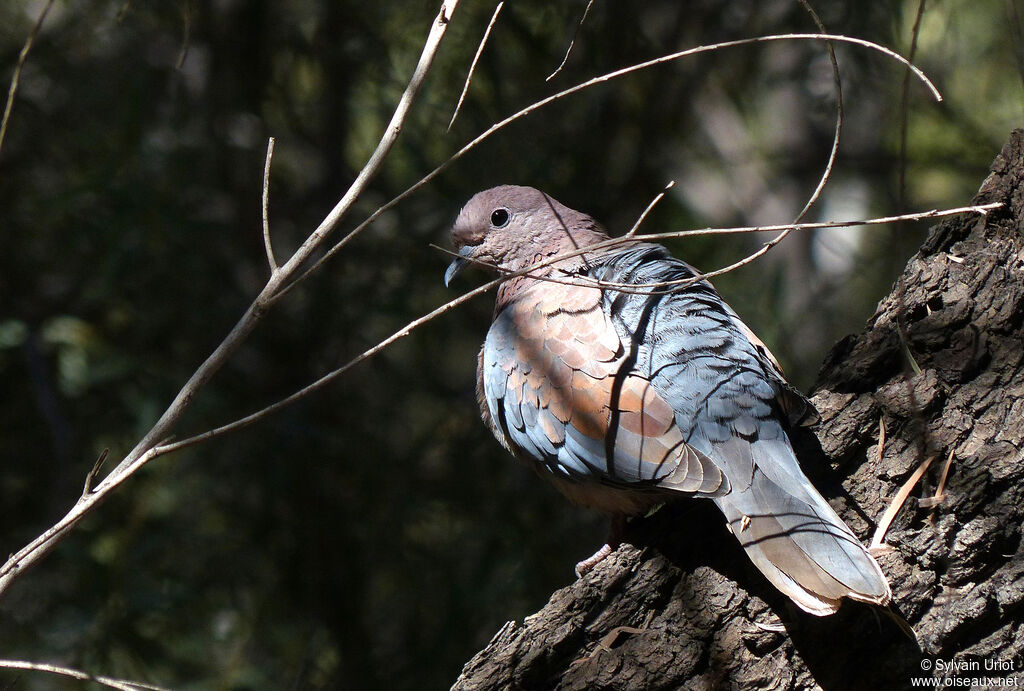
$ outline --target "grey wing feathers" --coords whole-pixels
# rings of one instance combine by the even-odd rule
[[[810,404],[786,383],[773,357],[706,282],[701,282],[668,294],[609,293],[607,308],[623,340],[637,344],[635,366],[675,410],[676,421],[690,447],[712,459],[723,471],[733,490],[714,499],[728,519],[731,528],[754,562],[775,585],[806,610],[819,615],[834,612],[843,596],[884,605],[892,597],[887,582],[874,560],[802,473],[781,420],[797,423],[816,416]],[[623,283],[655,283],[694,276],[693,269],[656,245],[639,244],[615,254],[590,274],[596,278]]]

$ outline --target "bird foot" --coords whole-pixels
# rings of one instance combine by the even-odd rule
[[[575,569],[575,573],[580,579],[614,551],[614,547],[606,542],[597,552],[588,558],[576,564]]]
[[[626,520],[624,516],[620,514],[613,514],[611,517],[607,539],[605,544],[590,557],[576,564],[575,568],[575,572],[578,578],[582,578],[587,573],[592,570],[595,566],[611,554],[618,547],[622,540],[624,533]]]

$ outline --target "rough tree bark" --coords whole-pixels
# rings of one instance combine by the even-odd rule
[[[861,334],[837,343],[823,365],[814,399],[823,423],[796,441],[804,469],[865,542],[899,488],[929,456],[935,458],[887,533],[888,552],[878,558],[892,584],[895,602],[919,635],[919,646],[865,604],[846,603],[837,615],[820,619],[801,613],[757,574],[709,501],[680,501],[629,525],[626,544],[588,576],[553,594],[545,608],[521,622],[508,622],[464,668],[454,689],[590,689],[721,688],[830,689],[907,688],[929,670],[943,683],[949,663],[961,664],[960,677],[996,676],[1024,686],[1024,550],[1020,537],[1024,500],[1024,131],[1018,129],[997,159],[974,201],[1006,204],[986,217],[953,218],[936,226]],[[946,458],[953,454],[944,501],[932,509],[918,501],[935,493]],[[880,423],[887,439],[879,453]],[[1003,669],[986,670],[986,663],[1001,662]]]

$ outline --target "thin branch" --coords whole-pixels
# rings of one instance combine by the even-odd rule
[[[0,668],[45,672],[78,680],[92,682],[123,691],[170,691],[164,687],[144,683],[91,674],[77,670],[57,665],[17,660],[0,660]]]
[[[839,68],[832,40],[825,40],[831,64],[836,94],[836,120],[833,139],[828,160],[817,185],[805,205],[797,215],[794,222],[798,222],[803,219],[820,197],[831,175],[838,152],[844,119],[843,93]],[[793,229],[788,227],[756,251],[742,260],[703,277],[719,275],[741,267],[758,259],[784,240]],[[827,34],[825,27],[816,13],[807,0],[798,0],[810,15],[822,34]]]
[[[645,294],[656,294],[651,288],[666,285],[661,283],[629,285],[598,281],[578,276],[562,278],[536,274],[538,270],[579,255],[604,250],[631,241],[664,239],[668,237],[777,230],[780,226],[693,230],[670,233],[616,237],[604,242],[570,251],[548,259],[519,271],[512,272],[471,258],[464,258],[487,269],[498,272],[501,276],[478,287],[413,320],[368,350],[287,397],[246,416],[221,426],[178,441],[161,444],[150,451],[154,456],[178,450],[245,427],[329,384],[350,369],[429,322],[514,276],[526,276],[545,281],[628,292],[641,292]],[[802,230],[887,223],[894,220],[890,217],[857,221],[823,222],[790,225],[787,229]],[[991,203],[986,205],[904,215],[906,219],[934,218],[968,212],[984,213],[1003,204]],[[685,279],[688,285],[733,269],[726,268]],[[663,191],[647,208],[633,229],[640,224],[645,216],[664,193]],[[448,254],[455,254],[443,248],[437,248]],[[670,282],[678,290],[676,282]]]
[[[895,291],[897,306],[895,318],[897,330],[905,357],[904,378],[907,394],[915,417],[921,417],[917,404],[914,376],[921,374],[921,369],[909,346],[909,337],[905,322],[907,311],[904,280],[902,274],[898,279]],[[899,115],[899,148],[897,172],[897,192],[896,211],[901,212],[906,208],[907,202],[906,177],[907,169],[907,148],[909,117],[909,102],[910,76],[909,71],[904,71],[901,93]],[[919,0],[913,26],[910,50],[908,59],[914,61],[926,0]],[[930,432],[916,436],[915,439],[921,455],[926,454],[930,446],[928,439]],[[898,224],[895,231],[900,229]]]
[[[460,111],[472,79],[473,74],[487,42],[493,27],[504,4],[503,0],[496,6],[490,21],[480,42],[467,74],[463,88],[450,121],[447,127],[447,131],[450,131]]]
[[[657,241],[704,235],[721,235],[789,231],[798,231],[888,224],[898,221],[914,221],[944,217],[966,213],[974,213],[984,216],[991,210],[1005,206],[1000,201],[987,204],[921,212],[862,220],[812,222],[795,224],[720,228],[710,228],[617,237],[564,253],[532,266],[525,270],[531,278],[562,284],[614,290],[627,293],[659,294],[657,289],[667,288],[678,290],[703,280],[729,272],[749,263],[767,251],[762,248],[738,262],[714,271],[698,274],[690,278],[659,282],[631,284],[604,281],[582,276],[563,279],[550,276],[543,276],[530,273],[536,270],[581,254],[594,253],[615,247],[629,241]],[[505,274],[508,278],[517,274],[490,263],[467,257],[462,258],[489,270]],[[443,252],[452,256],[460,256],[449,250],[432,245]],[[767,244],[777,244],[778,236]]]
[[[631,228],[623,237],[626,238],[632,238],[640,226],[652,210],[661,200],[670,189],[674,187],[676,181],[672,180],[652,200],[644,210]]]
[[[275,294],[290,280],[346,214],[380,168],[401,131],[410,108],[422,86],[459,0],[444,0],[436,17],[433,21],[415,70],[375,151],[348,190],[331,211],[288,260],[270,279],[225,338],[190,377],[158,420],[133,449],[88,495],[83,495],[63,518],[9,558],[0,569],[0,594],[4,593],[18,576],[41,559],[62,540],[73,527],[123,481],[157,455],[152,451],[170,432],[195,396],[243,342],[261,321]]]
[[[19,85],[21,74],[32,46],[41,30],[44,21],[55,0],[48,0],[28,36],[19,55],[13,75],[0,125],[0,150],[2,148],[16,95]]]
[[[83,490],[83,496],[87,495],[92,493],[95,480],[109,453],[109,449],[104,449],[93,465],[89,473],[87,474]]]
[[[272,275],[263,289],[222,342],[184,385],[163,415],[129,455],[111,474],[116,474],[166,435],[199,390],[241,344],[261,320],[284,284],[288,282],[311,255],[325,241],[329,234],[345,216],[379,170],[401,131],[413,101],[421,88],[459,0],[445,0],[430,30],[416,68],[377,147],[342,198],[276,274]],[[0,567],[0,591],[2,593],[4,569]]]
[[[516,121],[550,104],[598,84],[610,81],[639,71],[686,57],[724,49],[763,43],[793,40],[825,40],[862,46],[881,53],[910,68],[938,102],[942,100],[941,93],[922,71],[897,53],[881,45],[864,39],[832,34],[780,34],[731,41],[695,47],[629,66],[591,79],[556,93],[532,104],[496,123],[465,145],[432,171],[394,198],[380,207],[338,241],[319,259],[294,280],[271,298],[271,304],[286,294],[298,283],[309,277],[385,212],[425,185],[474,148],[494,134]]]
[[[577,24],[564,56],[561,62],[558,66],[545,80],[546,82],[552,80],[565,66],[570,55],[575,42],[581,29],[595,0],[588,0],[582,16]]]
[[[942,210],[935,210],[862,220],[817,222],[779,225],[736,227],[732,228],[712,228],[639,235],[633,237],[632,240],[657,241],[703,235],[716,235],[744,233],[815,230],[825,228],[840,228],[867,225],[879,225],[893,223],[899,221],[915,221],[938,218],[966,213],[976,213],[984,216],[988,211],[1001,207],[1002,203],[997,202],[980,205],[960,207]],[[592,280],[594,287],[611,288],[626,291],[637,290],[647,292],[650,288],[684,287],[700,281],[732,271],[753,261],[762,255],[783,238],[782,232],[760,248],[740,261],[717,270],[699,275],[693,278],[644,284],[623,284]],[[614,238],[581,251],[590,251],[622,243],[622,238]]]
[[[178,441],[157,446],[152,450],[157,456],[196,444],[249,425],[286,406],[297,401],[322,388],[333,381],[353,367],[374,355],[395,342],[405,337],[418,328],[481,294],[490,290],[506,279],[506,275],[488,282],[452,300],[409,323],[361,354],[285,398],[249,415],[222,426]],[[532,267],[517,273],[522,276],[535,269]]]
[[[277,272],[279,268],[275,258],[270,235],[268,210],[269,202],[269,188],[270,170],[275,144],[275,137],[269,137],[264,169],[262,199],[262,213],[263,235],[264,242],[267,259],[272,275]]]

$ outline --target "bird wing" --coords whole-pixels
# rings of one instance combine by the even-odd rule
[[[680,492],[713,496],[729,490],[719,466],[687,444],[675,422],[675,410],[656,392],[649,379],[632,370],[630,358],[604,308],[602,290],[539,281],[522,292],[496,315],[482,350],[479,365],[479,389],[484,416],[499,439],[518,456],[532,462],[575,502],[611,511],[635,512],[657,502],[626,499],[629,494],[667,488]]]
[[[782,378],[777,364],[749,338],[749,331],[707,282],[699,282],[678,291],[639,293],[618,292],[606,309],[622,341],[632,343],[636,354],[634,371],[649,380],[653,389],[675,412],[675,423],[688,447],[718,465],[732,490],[715,498],[736,537],[769,580],[806,610],[819,615],[834,612],[843,596],[884,605],[892,597],[887,582],[873,558],[802,473],[786,433],[787,419],[801,399]],[[621,283],[648,284],[694,277],[694,270],[656,245],[639,244],[611,255],[591,276]]]

